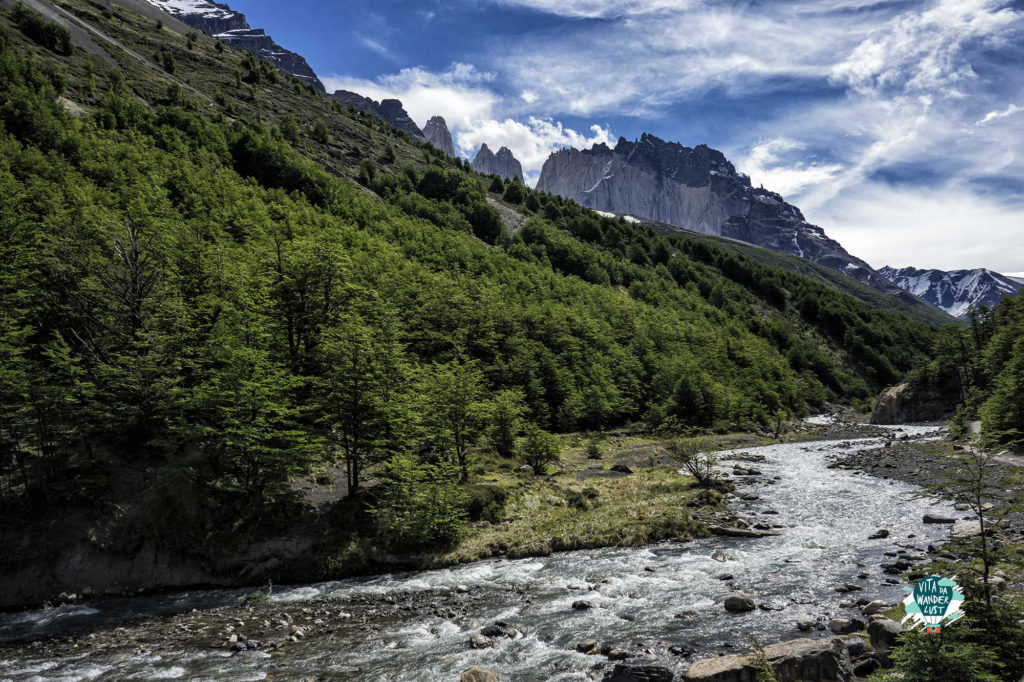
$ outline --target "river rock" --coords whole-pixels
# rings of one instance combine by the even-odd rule
[[[688,658],[697,652],[694,647],[686,645],[671,645],[668,650],[671,654],[682,657]]]
[[[862,586],[850,583],[844,583],[844,584],[835,588],[835,591],[841,593],[845,593],[864,590]]]
[[[464,671],[461,675],[460,682],[499,682],[499,677],[495,671],[476,666],[473,666]]]
[[[670,669],[663,666],[643,664],[626,664],[620,663],[604,677],[604,682],[673,682],[674,674]]]
[[[494,646],[494,642],[492,639],[480,634],[475,634],[471,636],[469,642],[472,649],[480,649],[489,648]]]
[[[734,561],[738,559],[737,555],[731,551],[725,550],[718,550],[713,553],[711,558],[716,561],[721,562]]]
[[[600,653],[600,647],[598,641],[594,639],[588,639],[577,643],[574,648],[577,652],[589,655],[595,655]]]
[[[952,537],[961,538],[969,538],[981,535],[982,530],[980,521],[976,520],[958,520],[952,524],[950,532]]]
[[[810,620],[804,619],[796,622],[798,630],[806,632],[811,630],[814,626],[814,622]]]
[[[868,633],[872,647],[885,663],[887,659],[887,653],[904,629],[900,623],[887,619],[881,619],[871,622],[868,626]]]
[[[881,665],[878,659],[874,656],[869,656],[857,661],[854,664],[853,670],[855,675],[862,678],[867,677],[879,669]]]
[[[724,602],[724,608],[728,611],[738,613],[753,611],[756,607],[754,600],[749,596],[741,592],[737,592],[727,597]]]
[[[840,638],[818,640],[802,638],[764,646],[764,654],[780,679],[791,679],[809,682],[851,682],[853,678],[852,664],[848,650]],[[683,679],[705,682],[746,682],[757,679],[758,675],[754,656],[749,653],[708,658],[693,662]]]
[[[848,619],[838,618],[832,620],[830,624],[830,629],[833,633],[842,635],[860,631],[864,629],[865,621],[857,617]]]
[[[863,639],[859,637],[852,637],[845,640],[846,647],[851,657],[855,659],[856,658],[863,654],[867,646]]]
[[[592,603],[582,600],[572,602],[572,609],[577,611],[588,610],[592,608]]]
[[[740,499],[746,501],[754,501],[760,499],[759,495],[752,493],[745,493],[740,495]]]
[[[890,608],[887,602],[880,600],[875,600],[870,602],[861,609],[862,615],[869,616],[880,613]]]
[[[870,539],[884,539],[890,537],[890,531],[885,529],[881,529],[867,537]]]
[[[956,520],[954,518],[942,515],[930,513],[926,513],[923,517],[923,522],[927,524],[954,524]]]

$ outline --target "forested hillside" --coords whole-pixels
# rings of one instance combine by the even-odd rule
[[[74,538],[115,550],[146,538],[199,555],[275,531],[277,522],[302,508],[293,483],[341,464],[350,491],[372,478],[384,481],[373,509],[345,530],[411,547],[450,542],[465,514],[462,484],[481,476],[482,453],[529,458],[553,449],[547,432],[602,429],[630,422],[695,429],[756,429],[777,415],[802,415],[830,400],[865,405],[874,392],[924,360],[936,330],[865,304],[822,284],[682,235],[661,238],[648,228],[601,217],[571,202],[468,171],[465,164],[325,98],[249,56],[197,34],[181,35],[112,3],[72,1],[60,4],[118,42],[75,38],[29,9],[5,10],[0,47],[0,515],[60,526]],[[16,564],[52,551],[38,534],[31,544],[20,525],[5,524],[4,562]],[[497,207],[526,218],[513,235]]]
[[[970,311],[970,328],[962,330],[946,329],[937,339],[930,362],[910,373],[909,382],[913,392],[941,391],[948,395],[950,408],[958,408],[952,423],[954,435],[964,435],[969,421],[981,420],[985,443],[993,447],[1009,447],[1019,451],[1024,450],[1024,296],[1005,297],[991,309],[984,306]]]

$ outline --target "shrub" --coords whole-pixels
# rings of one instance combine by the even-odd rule
[[[493,520],[494,515],[500,516],[509,495],[505,489],[497,485],[479,484],[462,485],[460,489],[464,497],[463,508],[469,520]],[[493,518],[486,518],[489,514]]]
[[[15,23],[24,34],[35,42],[61,55],[70,55],[72,51],[71,35],[67,28],[56,23],[47,21],[43,15],[26,7],[19,1],[15,6],[12,17]]]

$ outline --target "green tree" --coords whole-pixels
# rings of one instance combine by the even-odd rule
[[[522,185],[515,179],[514,179],[506,184],[503,194],[503,199],[510,204],[517,205],[523,202],[524,196],[524,191]]]
[[[442,448],[452,453],[454,462],[458,465],[463,483],[469,480],[468,450],[480,432],[484,420],[486,407],[482,400],[484,393],[483,375],[475,361],[460,358],[446,363],[430,365],[422,373],[419,389],[425,403],[425,417],[432,426],[434,434]]]
[[[313,139],[322,144],[328,144],[330,137],[330,133],[326,124],[322,118],[318,118],[315,123],[312,132]]]
[[[560,456],[561,447],[557,437],[549,433],[532,423],[528,423],[525,428],[525,434],[519,446],[522,459],[528,465],[533,468],[535,474],[540,475],[544,474],[548,465],[558,461]]]
[[[353,314],[327,333],[322,350],[322,364],[326,369],[326,377],[320,382],[319,403],[323,422],[327,425],[330,442],[346,463],[347,483],[350,494],[359,490],[365,468],[381,459],[394,435],[395,424],[402,418],[402,395],[397,384],[405,379],[401,348],[393,341],[377,344],[377,334],[361,318]]]
[[[298,141],[299,129],[297,124],[293,116],[287,113],[281,120],[278,126],[279,131],[282,137],[290,143],[294,144]]]
[[[506,389],[496,393],[490,403],[488,413],[488,438],[494,451],[500,456],[509,458],[515,455],[517,442],[523,427],[523,418],[527,411],[524,399],[524,395],[520,389]]]

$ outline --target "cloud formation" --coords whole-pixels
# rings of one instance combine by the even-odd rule
[[[1020,252],[1003,246],[1024,205],[1024,144],[1018,130],[1024,102],[1024,16],[1014,0],[776,0],[754,3],[722,3],[711,0],[448,0],[471,10],[483,6],[538,17],[535,30],[516,29],[515,40],[492,39],[483,28],[483,50],[439,73],[414,66],[373,80],[325,79],[329,84],[375,97],[399,97],[420,124],[433,114],[445,115],[461,153],[470,154],[482,143],[511,148],[532,180],[551,149],[615,140],[611,129],[642,130],[691,145],[703,142],[722,149],[754,182],[781,193],[855,253],[878,266],[891,259],[888,245],[906,239],[923,266],[954,266],[956,258],[986,251],[991,269],[1024,270]],[[929,211],[914,197],[927,197],[941,212]],[[692,122],[715,136],[694,136]]]

